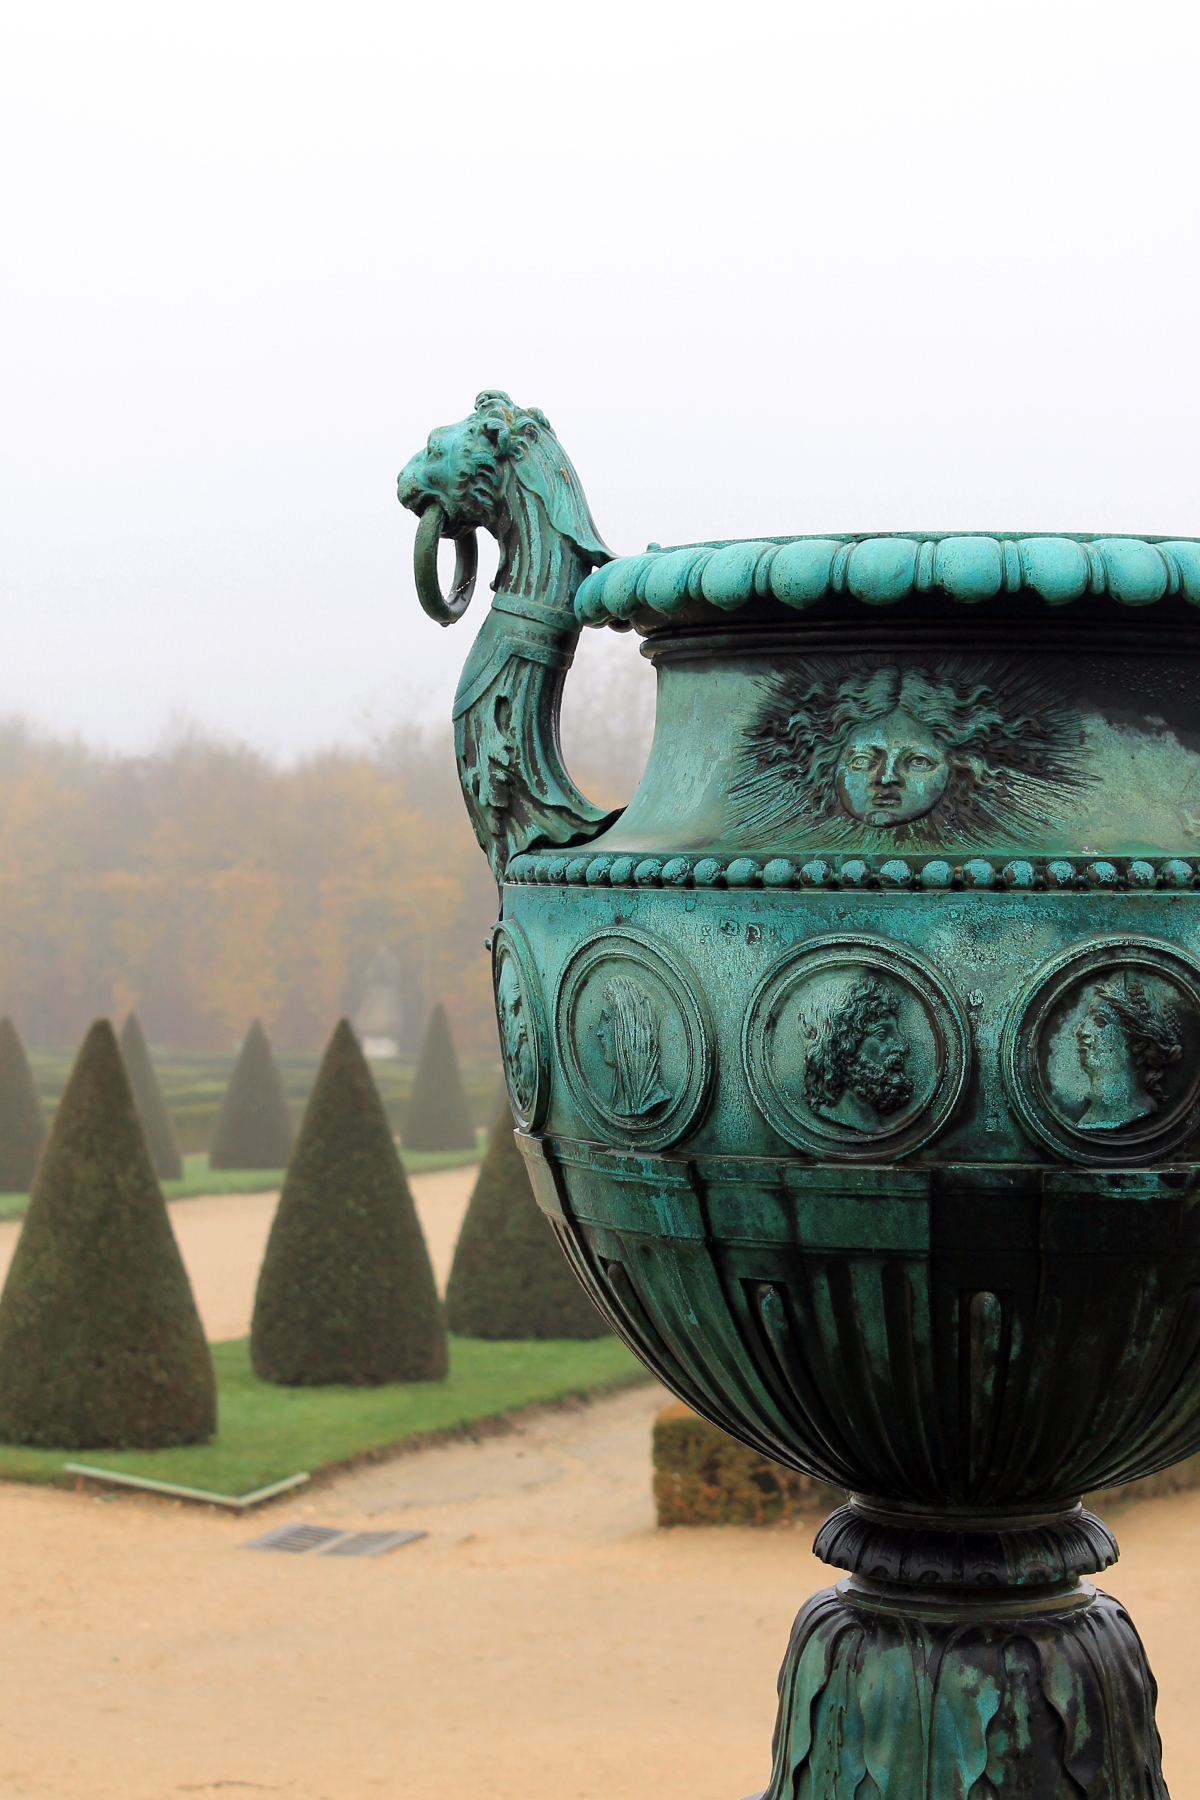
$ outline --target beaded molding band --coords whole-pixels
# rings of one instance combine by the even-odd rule
[[[1200,880],[1200,864],[1177,857],[1157,859],[1094,856],[1018,857],[1005,862],[976,856],[955,863],[943,857],[853,856],[813,856],[801,861],[786,858],[720,857],[703,854],[672,856],[564,851],[549,853],[523,852],[509,862],[504,879],[510,884],[602,887],[768,889],[804,888],[944,891],[948,890],[1144,892],[1158,890],[1193,891]]]

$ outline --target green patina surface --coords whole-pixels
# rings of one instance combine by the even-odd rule
[[[510,1096],[535,1190],[579,1276],[628,1344],[684,1401],[758,1451],[857,1496],[823,1527],[817,1548],[851,1579],[802,1611],[783,1672],[772,1797],[1163,1795],[1151,1678],[1129,1619],[1080,1582],[1116,1558],[1111,1535],[1077,1505],[1079,1493],[1167,1468],[1200,1446],[1200,544],[1184,539],[931,534],[717,543],[615,559],[598,536],[575,472],[544,417],[489,391],[468,419],[436,432],[400,476],[399,498],[420,514],[417,584],[425,608],[446,624],[470,601],[473,532],[488,528],[501,545],[495,597],[468,659],[454,707],[465,803],[501,890],[492,966]],[[656,736],[642,785],[621,816],[604,818],[574,787],[561,761],[556,721],[563,682],[582,623],[633,626],[659,673]],[[458,539],[460,580],[448,604],[436,586],[437,537]]]

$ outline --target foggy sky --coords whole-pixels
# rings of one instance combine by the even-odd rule
[[[1046,4],[584,4],[84,6],[37,3],[0,11],[0,709],[122,749],[145,746],[181,715],[286,756],[447,709],[473,624],[441,632],[418,610],[410,578],[414,520],[396,505],[395,474],[434,425],[462,417],[485,385],[545,408],[581,475],[602,534],[616,551],[705,537],[864,529],[1064,529],[1198,533],[1196,17],[1184,8]],[[634,643],[609,636],[587,649],[639,673]]]

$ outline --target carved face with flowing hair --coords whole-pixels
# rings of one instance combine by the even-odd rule
[[[602,1007],[596,1033],[603,1059],[612,1072],[611,1108],[615,1114],[641,1119],[666,1104],[671,1098],[660,1077],[660,1026],[652,1002],[642,987],[629,976],[614,976],[604,986]]]
[[[1082,1130],[1115,1129],[1158,1111],[1164,1100],[1164,1089],[1168,1071],[1181,1061],[1183,1050],[1178,1004],[1151,989],[1139,978],[1128,974],[1096,985],[1076,1031],[1080,1064],[1089,1078],[1091,1093],[1087,1107],[1077,1123]]]
[[[888,843],[934,838],[940,824],[971,841],[1045,820],[1054,813],[1056,796],[1084,781],[1078,754],[1082,727],[1068,702],[1026,671],[995,662],[953,656],[931,667],[856,658],[850,665],[816,657],[768,678],[758,717],[749,732],[733,792],[747,807],[746,823],[758,826],[820,825],[831,842],[886,831]]]
[[[899,1003],[885,985],[873,976],[862,975],[819,998],[799,1020],[804,1062],[803,1082],[805,1099],[815,1112],[857,1131],[877,1130],[882,1118],[899,1110],[912,1098],[913,1084],[905,1069],[910,1049],[898,1029]]]

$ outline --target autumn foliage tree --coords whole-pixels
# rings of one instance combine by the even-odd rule
[[[489,965],[481,944],[494,913],[496,892],[461,805],[450,742],[401,735],[361,754],[335,752],[280,768],[249,750],[187,737],[148,757],[114,757],[46,739],[0,721],[0,865],[5,869],[5,904],[0,910],[0,993],[27,1042],[49,1047],[77,1043],[97,1011],[121,1017],[134,1009],[152,1040],[178,1047],[224,1050],[257,1016],[275,1043],[289,1050],[318,1051],[333,1020],[359,1005],[367,962],[382,944],[394,951],[405,971],[404,1007],[417,1020],[441,993],[462,1049],[489,1053],[494,1046]]]

